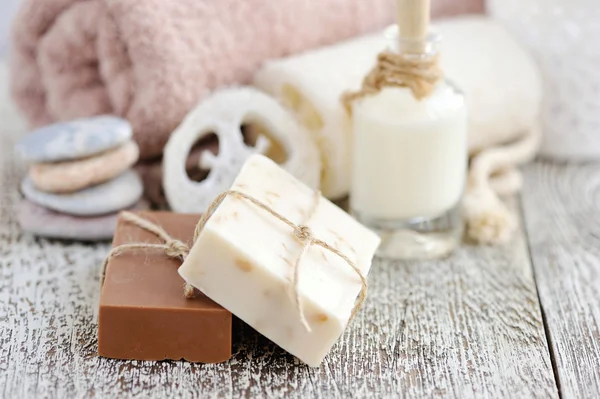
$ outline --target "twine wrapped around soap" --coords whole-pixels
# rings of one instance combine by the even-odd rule
[[[341,101],[346,109],[350,114],[352,104],[355,100],[378,93],[385,87],[405,87],[411,90],[415,98],[419,100],[429,95],[434,89],[436,85],[442,78],[443,74],[438,65],[438,55],[431,56],[423,54],[405,54],[388,51],[384,51],[378,54],[376,66],[364,77],[360,90],[353,92],[347,92],[342,94]]]
[[[336,255],[346,262],[359,277],[362,285],[360,293],[351,313],[350,320],[354,317],[366,298],[368,287],[366,278],[356,264],[340,251],[314,236],[311,230],[306,224],[316,210],[321,196],[320,192],[316,191],[313,206],[307,217],[305,224],[296,224],[277,212],[271,207],[251,196],[242,192],[235,190],[229,190],[220,194],[212,203],[207,210],[202,216],[196,227],[194,238],[196,240],[204,228],[211,216],[226,197],[231,196],[246,200],[263,210],[290,227],[293,231],[294,235],[302,245],[302,249],[295,262],[293,268],[292,292],[294,301],[302,324],[308,332],[312,331],[306,319],[300,298],[299,287],[299,267],[301,260],[305,254],[312,245],[320,246]]]
[[[308,332],[312,331],[306,319],[299,292],[299,267],[301,260],[312,245],[320,246],[336,255],[346,262],[359,277],[362,285],[360,293],[351,313],[350,320],[354,317],[366,298],[368,287],[366,278],[356,264],[340,251],[314,236],[310,228],[305,224],[296,224],[277,212],[271,207],[251,196],[236,190],[229,190],[220,194],[212,203],[196,225],[194,236],[194,243],[198,238],[206,224],[218,207],[227,196],[232,196],[246,200],[250,202],[292,228],[294,235],[301,244],[302,248],[294,264],[293,271],[292,289],[293,299],[302,324]],[[107,265],[111,259],[125,251],[135,249],[157,249],[164,250],[166,255],[170,257],[179,257],[184,261],[191,249],[186,244],[173,238],[163,229],[159,226],[130,212],[126,211],[121,213],[121,217],[131,223],[154,234],[163,240],[164,244],[136,243],[123,244],[112,249],[104,260],[101,271],[101,284],[103,283]],[[316,191],[312,208],[307,217],[306,223],[315,213],[321,196],[320,192]],[[185,298],[192,298],[194,294],[194,287],[186,283],[184,289]]]
[[[113,248],[106,257],[101,268],[101,275],[100,282],[102,287],[104,282],[107,265],[112,258],[119,255],[125,251],[139,249],[156,249],[163,250],[168,257],[175,258],[180,258],[183,262],[188,255],[190,249],[188,245],[172,237],[161,227],[129,211],[125,211],[120,214],[121,218],[155,235],[165,242],[161,244],[143,243],[133,243],[123,244]],[[195,297],[195,291],[194,287],[185,282],[183,290],[184,297],[189,299]]]

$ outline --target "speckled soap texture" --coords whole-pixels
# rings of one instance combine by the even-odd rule
[[[97,154],[118,146],[130,140],[132,136],[132,129],[130,124],[124,119],[112,116],[100,116],[49,125],[36,130],[19,141],[15,147],[16,151],[24,161],[31,163],[36,162],[50,162],[63,161],[81,158]]]
[[[44,207],[71,215],[86,216],[100,215],[114,212],[131,206],[141,198],[143,191],[143,186],[140,177],[134,172],[130,170],[108,182],[72,193],[60,195],[43,192],[36,189],[31,179],[28,177],[24,179],[21,185],[21,189],[24,196],[32,202]]]

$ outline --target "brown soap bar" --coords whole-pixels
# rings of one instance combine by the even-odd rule
[[[160,249],[125,250],[111,259],[106,268],[105,278],[101,291],[98,332],[98,355],[111,358],[143,360],[184,359],[194,362],[212,363],[225,361],[231,357],[231,313],[199,292],[194,299],[186,299],[183,294],[184,281],[177,272],[181,259],[170,258]],[[174,238],[191,245],[193,234],[199,215],[179,214],[167,212],[137,212],[139,216],[160,226]],[[129,222],[119,218],[113,242],[113,247],[128,243],[163,243],[157,236]]]

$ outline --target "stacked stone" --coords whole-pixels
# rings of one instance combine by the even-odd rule
[[[18,218],[23,231],[40,236],[65,239],[88,240],[102,240],[112,238],[116,224],[118,211],[126,209],[142,209],[148,206],[142,201],[143,187],[140,177],[131,169],[138,159],[139,151],[137,144],[132,140],[132,128],[126,120],[111,116],[100,116],[49,125],[39,129],[24,137],[16,146],[16,151],[29,166],[28,176],[21,182],[21,190],[25,198],[21,201]]]

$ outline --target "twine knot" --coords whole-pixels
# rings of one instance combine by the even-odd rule
[[[312,231],[307,225],[309,219],[313,217],[317,210],[321,197],[320,191],[315,191],[312,206],[301,225],[295,223],[276,211],[270,206],[247,194],[236,190],[232,189],[222,193],[214,200],[206,211],[202,216],[196,227],[194,237],[195,242],[200,235],[209,219],[226,197],[230,196],[245,200],[253,204],[288,226],[292,229],[294,235],[301,243],[301,249],[293,265],[293,274],[290,287],[291,298],[294,302],[299,315],[300,322],[309,333],[312,330],[305,316],[302,302],[300,296],[299,281],[300,283],[300,265],[302,259],[312,245],[318,246],[342,259],[354,272],[359,277],[361,284],[361,290],[350,316],[350,321],[354,317],[366,298],[368,286],[365,276],[355,263],[339,250],[323,241],[314,237]]]
[[[298,225],[294,230],[294,234],[298,239],[299,240],[304,243],[313,239],[312,231],[308,226],[304,225]]]
[[[347,92],[342,95],[341,100],[346,109],[350,114],[352,102],[363,97],[376,94],[381,91],[384,87],[405,87],[411,90],[415,98],[419,100],[429,95],[434,89],[436,85],[443,76],[442,72],[438,65],[438,55],[433,56],[424,54],[418,55],[406,55],[388,51],[379,53],[376,64],[372,69],[364,78],[360,90],[353,92]]]
[[[112,249],[104,260],[101,270],[100,284],[103,285],[108,264],[112,258],[121,254],[126,250],[145,249],[156,249],[163,250],[166,255],[171,258],[179,258],[184,261],[189,253],[189,246],[182,242],[172,237],[161,227],[129,211],[123,211],[120,216],[125,220],[155,235],[164,241],[160,244],[144,243],[131,243],[123,244]],[[190,299],[195,297],[195,288],[186,282],[183,289],[184,297]]]
[[[165,243],[165,252],[167,256],[175,258],[180,257],[183,261],[185,258],[189,253],[189,247],[184,243],[178,240],[170,240]]]

